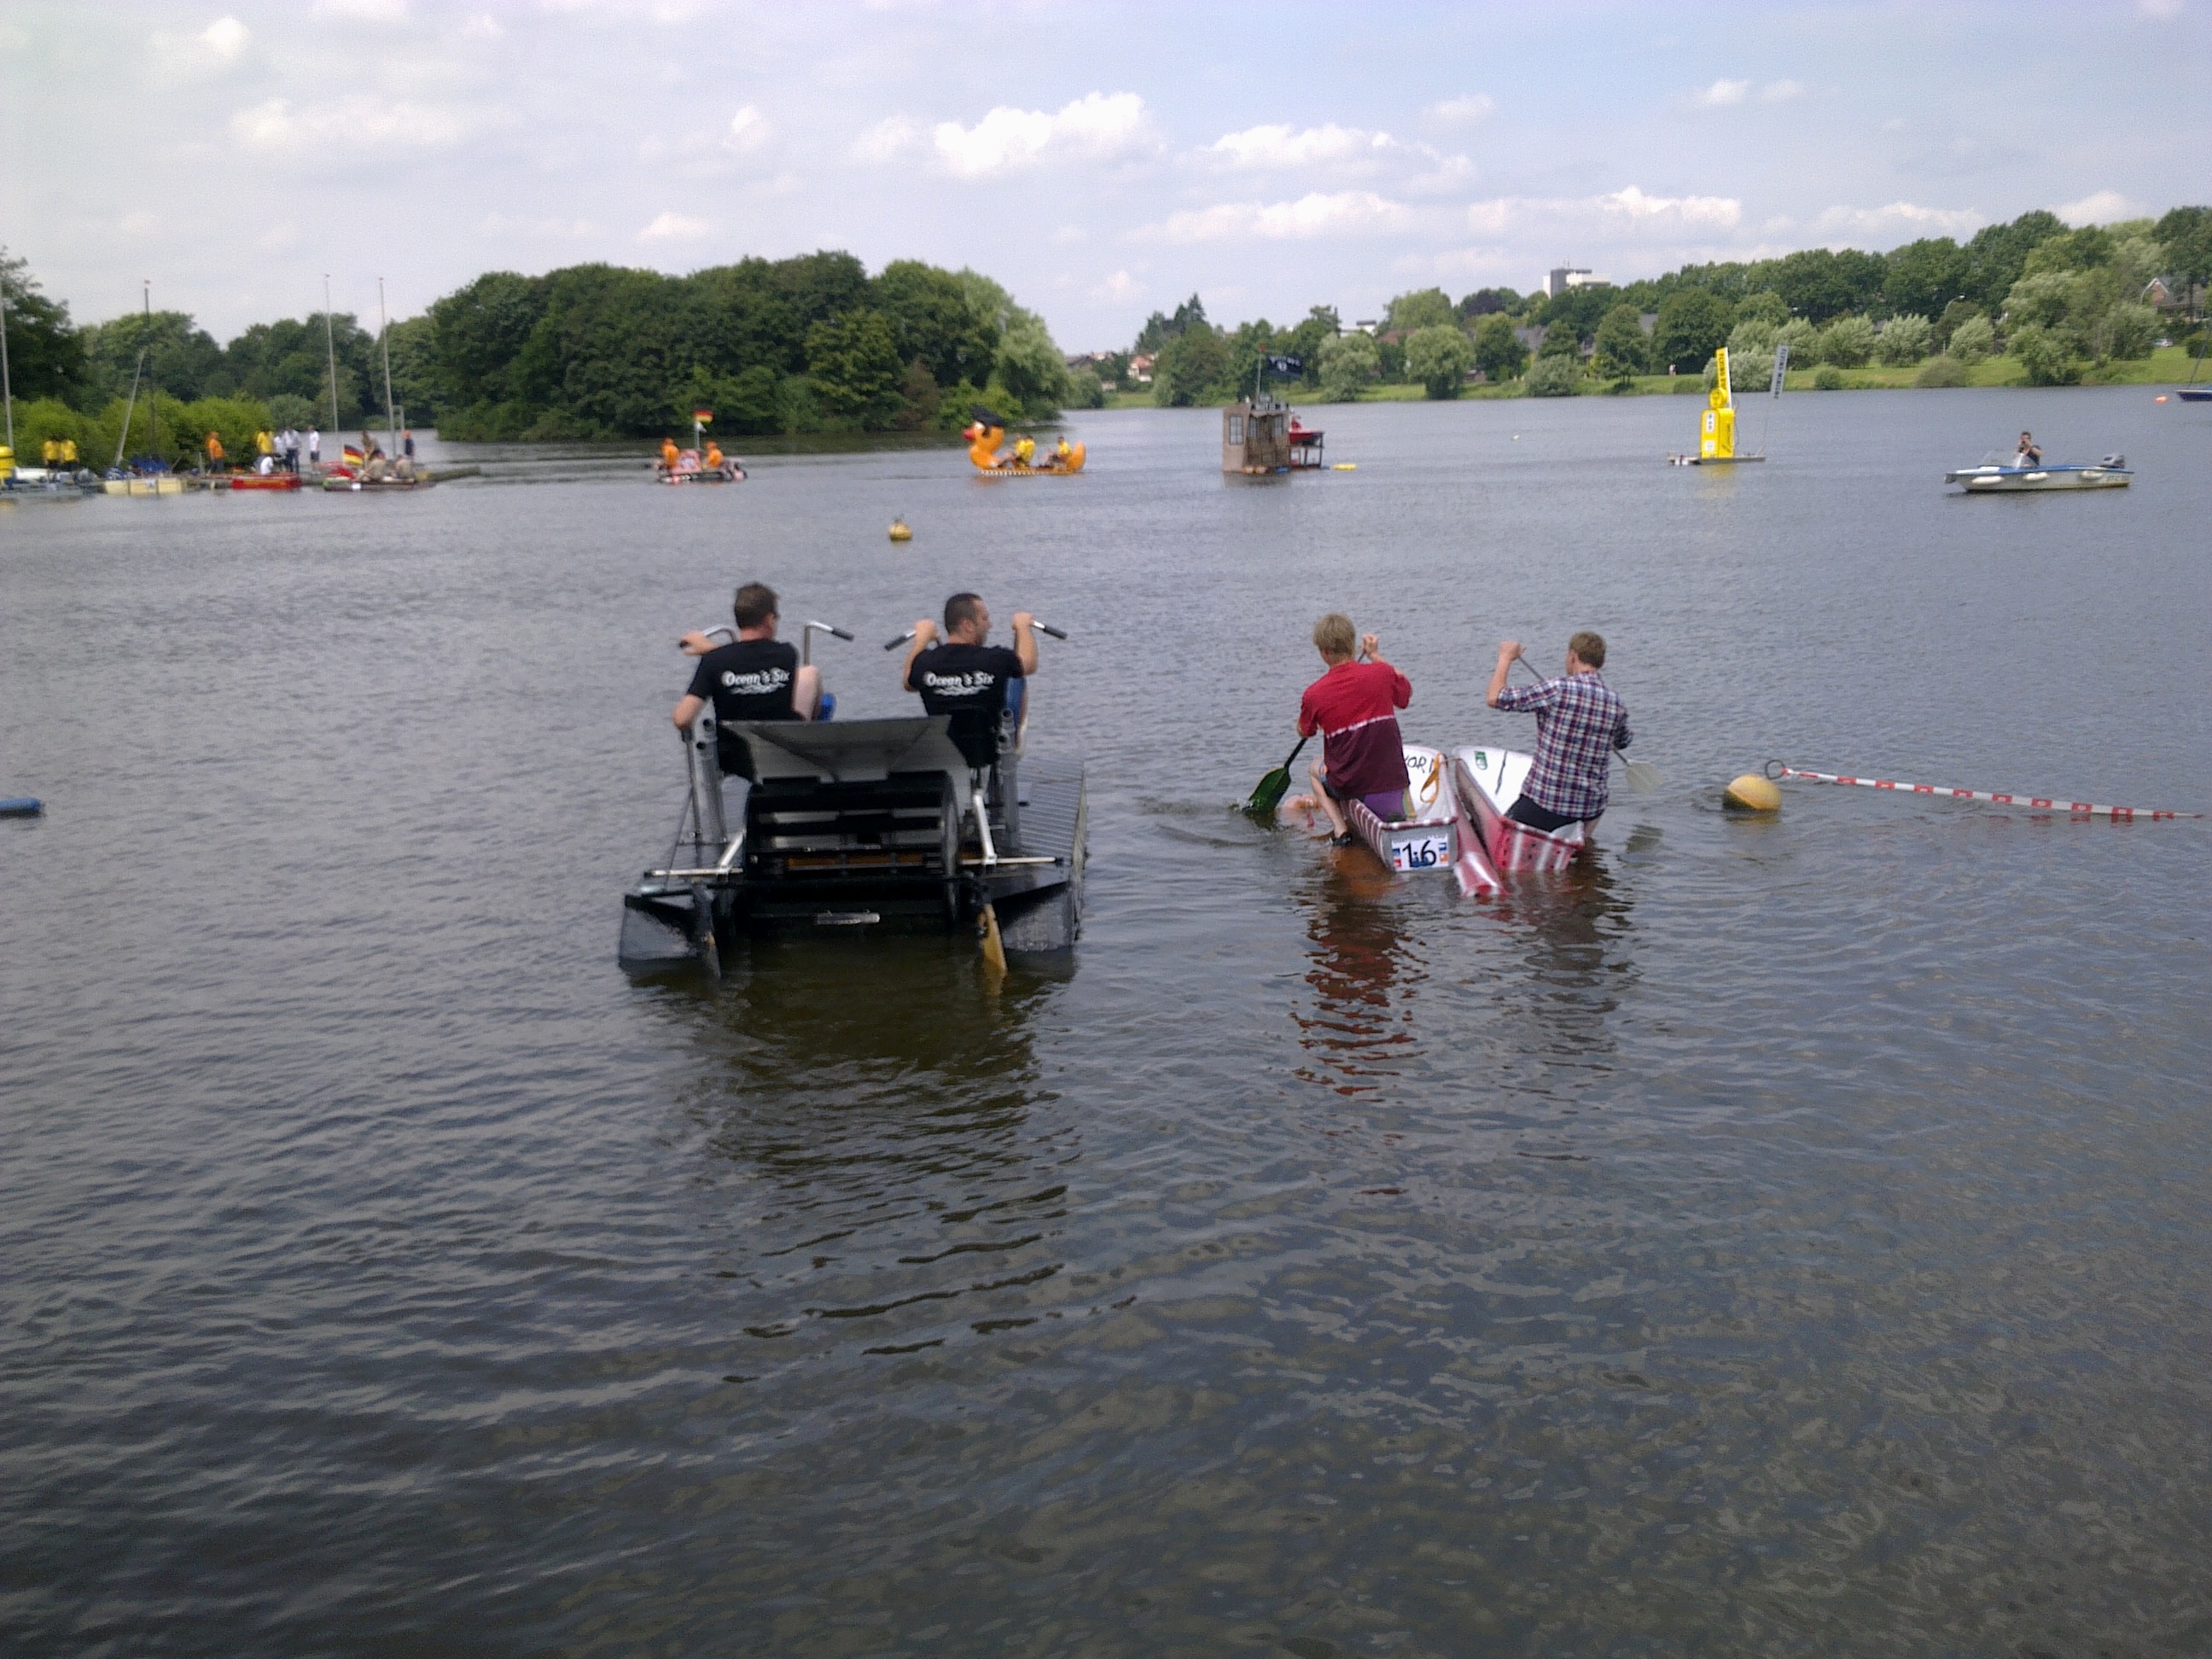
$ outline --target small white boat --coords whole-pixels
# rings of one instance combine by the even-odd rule
[[[2132,476],[2123,455],[2112,455],[2094,465],[2070,464],[2014,467],[1990,462],[1977,467],[1947,472],[1943,482],[1961,486],[1966,494],[1984,494],[2114,488],[2128,486]]]
[[[1555,832],[1542,831],[1504,816],[1521,797],[1534,757],[1525,753],[1487,746],[1467,746],[1455,750],[1451,757],[1451,787],[1464,815],[1471,820],[1483,851],[1496,872],[1559,872],[1586,851],[1588,844],[1583,823],[1571,824]]]
[[[1382,820],[1361,799],[1346,802],[1346,820],[1358,835],[1393,872],[1399,874],[1454,869],[1461,843],[1443,751],[1425,745],[1408,744],[1402,746],[1409,779],[1401,818]]]

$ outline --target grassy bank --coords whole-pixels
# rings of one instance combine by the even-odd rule
[[[2081,386],[2157,386],[2185,384],[2191,377],[2192,357],[2179,346],[2155,350],[2149,358],[2085,368]],[[1700,375],[1648,375],[1631,377],[1625,382],[1585,380],[1575,395],[1704,395]],[[1844,384],[1837,390],[1913,389],[1923,363],[1901,367],[1875,366],[1839,370]],[[2028,383],[2024,366],[2010,356],[1994,356],[1966,368],[1966,385],[1977,387],[2023,387]],[[1420,402],[1426,395],[1419,384],[1384,384],[1366,388],[1355,401],[1364,403]],[[1473,385],[1463,391],[1463,400],[1492,400],[1527,396],[1521,382],[1500,386]],[[1109,393],[1105,406],[1112,410],[1155,407],[1149,389]],[[1815,392],[1816,368],[1792,369],[1785,379],[1786,392]],[[1307,407],[1322,403],[1318,393],[1293,387],[1286,400]],[[1224,407],[1230,400],[1220,398],[1204,406]],[[2208,358],[2203,369],[2212,377],[2212,358]]]

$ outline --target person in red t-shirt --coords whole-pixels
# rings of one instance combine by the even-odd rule
[[[1350,845],[1354,838],[1339,802],[1360,798],[1385,822],[1401,817],[1408,777],[1395,710],[1410,706],[1411,689],[1407,678],[1379,657],[1377,635],[1359,637],[1358,659],[1354,657],[1355,631],[1349,617],[1331,612],[1316,622],[1312,638],[1328,670],[1304,693],[1297,725],[1301,736],[1323,735],[1323,753],[1310,768],[1316,800],[1329,818],[1335,845]]]

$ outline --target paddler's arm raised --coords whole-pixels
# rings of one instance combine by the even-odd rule
[[[1498,707],[1499,698],[1507,684],[1513,661],[1522,656],[1522,647],[1518,641],[1510,640],[1501,643],[1495,667],[1487,689],[1486,698],[1486,705],[1494,708]]]
[[[1018,611],[1012,616],[1012,623],[1015,642],[1014,649],[1020,662],[1024,677],[1034,677],[1038,670],[1039,658],[1034,628],[1035,619],[1031,613]]]
[[[910,672],[916,657],[936,642],[938,626],[934,621],[926,617],[918,620],[915,625],[908,650],[900,671],[900,684],[902,688],[909,692],[918,692],[919,689],[910,683]]]

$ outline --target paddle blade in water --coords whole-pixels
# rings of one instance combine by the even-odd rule
[[[1624,762],[1628,780],[1632,788],[1639,793],[1654,793],[1661,787],[1662,781],[1658,769],[1648,762],[1632,760]]]
[[[1254,817],[1266,817],[1273,816],[1288,790],[1291,780],[1287,767],[1279,767],[1264,776],[1249,799],[1243,810]]]

